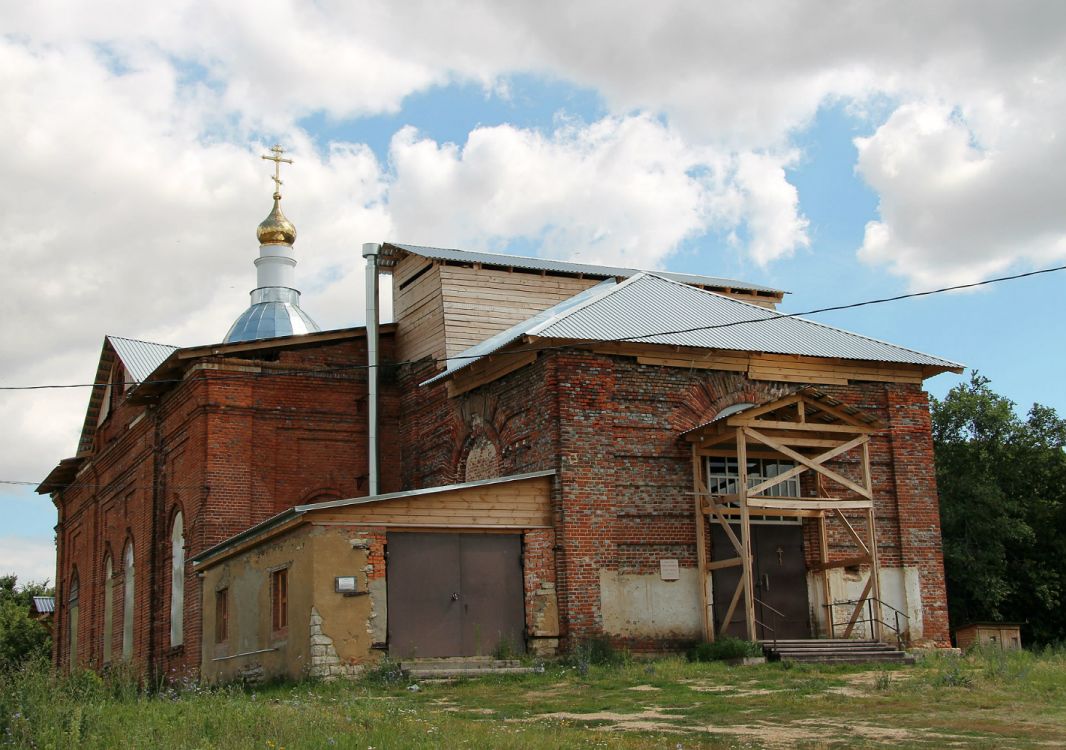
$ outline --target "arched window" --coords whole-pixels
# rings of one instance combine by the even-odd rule
[[[184,564],[185,550],[182,514],[179,510],[174,516],[171,535],[171,588],[170,611],[170,647],[175,647],[183,644],[184,585],[185,571]]]
[[[122,658],[127,661],[131,660],[133,655],[134,615],[135,577],[134,550],[132,539],[126,545],[123,556],[124,574],[123,615],[122,648]]]
[[[68,648],[69,656],[68,663],[71,670],[75,669],[77,665],[79,613],[79,581],[78,574],[75,567],[71,577],[68,600]]]
[[[112,658],[113,634],[113,562],[110,552],[105,556],[103,589],[104,600],[103,611],[104,618],[102,660],[105,665],[110,663]]]

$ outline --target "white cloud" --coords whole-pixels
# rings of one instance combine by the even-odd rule
[[[287,178],[285,209],[300,230],[297,253],[306,309],[328,328],[360,322],[363,290],[360,242],[385,238],[490,248],[519,237],[541,243],[546,254],[656,267],[681,242],[710,230],[747,235],[744,252],[763,265],[808,245],[807,226],[786,170],[797,158],[788,141],[826,101],[892,101],[896,111],[860,148],[859,174],[880,194],[880,218],[869,227],[861,255],[921,285],[973,278],[1020,263],[1040,263],[1066,254],[1063,221],[1066,101],[1060,79],[1066,45],[1066,3],[978,4],[968,2],[817,5],[795,3],[587,2],[555,5],[506,2],[366,3],[218,2],[41,2],[6,7],[0,23],[0,141],[5,148],[0,217],[5,232],[0,383],[39,383],[90,379],[104,332],[192,345],[221,336],[246,303],[253,281],[254,227],[269,209],[269,184],[258,158],[264,133],[284,140],[297,162]],[[295,123],[311,113],[337,118],[398,110],[407,96],[452,81],[472,81],[501,92],[514,72],[557,77],[600,92],[612,113],[593,123],[565,122],[546,132],[492,124],[473,130],[462,144],[439,143],[404,129],[393,140],[388,164],[380,164],[365,145],[314,143]],[[37,478],[73,449],[87,392],[0,395],[0,418],[18,434],[0,458],[0,478]]]
[[[464,146],[442,144],[420,137],[412,127],[395,135],[390,153],[396,179],[389,192],[389,206],[398,236],[417,242],[486,249],[518,237],[535,240],[544,255],[652,268],[660,265],[682,240],[716,227],[732,228],[747,220],[761,263],[804,243],[804,221],[797,214],[795,191],[786,182],[781,160],[765,155],[745,154],[737,157],[706,147],[691,147],[668,127],[646,115],[605,118],[589,125],[568,124],[549,134],[504,125],[474,129]],[[732,186],[733,179],[742,186],[739,194]]]
[[[52,538],[10,536],[0,536],[0,575],[16,574],[19,586],[32,582],[54,582],[56,569],[56,548]]]
[[[1066,141],[1057,134],[1059,103],[1045,102],[1043,117],[1005,109],[990,101],[981,110],[961,111],[943,104],[923,102],[902,106],[869,138],[859,139],[859,173],[880,195],[880,220],[868,223],[860,257],[870,263],[887,266],[895,273],[907,277],[914,288],[932,288],[948,284],[968,283],[999,273],[1016,264],[1043,265],[1066,257],[1066,213],[1062,209],[1062,196],[1066,194]]]

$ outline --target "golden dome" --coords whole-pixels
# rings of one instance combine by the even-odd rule
[[[260,223],[257,229],[257,237],[261,245],[278,244],[292,245],[296,238],[296,230],[293,224],[283,215],[280,206],[281,195],[275,192],[273,208],[267,218]]]

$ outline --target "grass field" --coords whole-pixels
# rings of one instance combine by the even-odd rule
[[[1066,748],[1066,650],[1038,654],[989,652],[929,659],[913,667],[831,667],[773,664],[749,667],[688,663],[681,659],[626,661],[614,666],[547,665],[542,673],[435,683],[388,679],[382,670],[358,682],[310,683],[249,687],[163,689],[147,695],[126,678],[103,682],[90,672],[57,680],[40,663],[0,678],[0,746],[36,748],[258,748],[262,750],[317,748],[591,748],[732,748],[921,747]]]

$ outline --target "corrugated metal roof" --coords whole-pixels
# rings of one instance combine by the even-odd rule
[[[50,596],[33,596],[33,608],[36,613],[41,614],[53,613],[55,610],[55,598]]]
[[[108,335],[107,339],[115,350],[121,360],[130,380],[138,383],[144,381],[172,353],[176,351],[177,347],[161,344]]]
[[[480,263],[485,265],[579,274],[592,277],[630,277],[643,271],[639,269],[597,265],[547,259],[411,245],[388,243],[382,247],[394,247],[409,253],[433,259],[466,263]],[[661,271],[654,271],[657,275],[685,284],[694,284],[747,291],[785,294],[782,290],[738,280],[709,276]]]
[[[627,341],[699,348],[783,354],[924,365],[953,369],[963,367],[957,363],[801,318],[788,316],[764,308],[648,273],[640,273],[579,304],[570,305],[545,320],[543,314],[527,321],[492,339],[497,345],[489,347],[486,342],[461,353],[449,361],[449,368],[426,384],[445,377],[523,336],[584,341]]]

